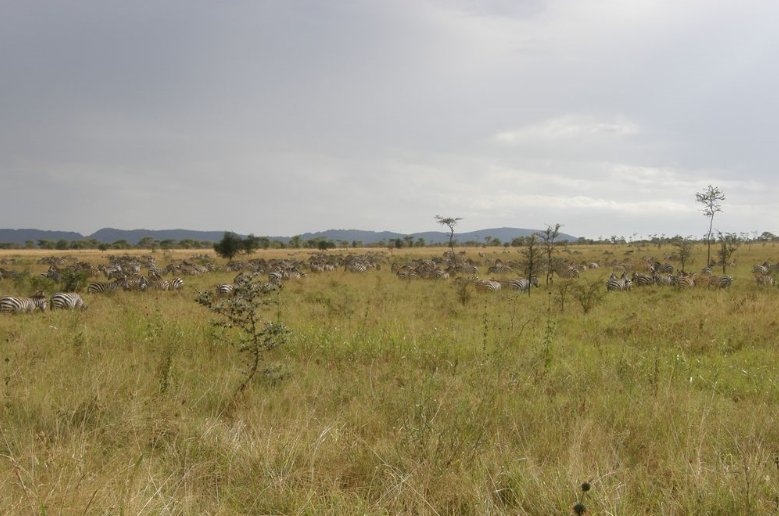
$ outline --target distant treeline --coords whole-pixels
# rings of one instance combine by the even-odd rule
[[[131,249],[210,249],[214,247],[215,242],[189,239],[177,240],[158,240],[151,237],[144,237],[135,245],[123,239],[110,243],[100,242],[95,239],[69,240],[29,240],[22,244],[0,242],[0,249],[84,250],[89,249],[107,250],[112,249],[124,250]],[[307,248],[313,249],[358,248],[368,247],[373,248],[382,248],[439,247],[448,245],[443,243],[427,243],[424,238],[405,237],[382,240],[366,244],[359,240],[348,241],[317,238],[305,240],[298,236],[293,237],[286,242],[274,239],[249,235],[247,239],[253,249],[264,249]],[[593,239],[583,237],[560,244],[571,245],[615,244],[636,245],[642,244],[657,245],[672,244],[681,240],[689,240],[695,242],[705,242],[705,238],[697,239],[691,237],[656,235],[651,234],[649,238],[639,239],[621,236],[600,237]],[[454,245],[460,247],[521,247],[526,245],[529,237],[517,237],[506,243],[497,238],[487,237],[482,241],[469,240],[462,242],[454,240]],[[779,237],[770,232],[757,233],[753,232],[736,235],[741,242],[772,242],[779,241]]]

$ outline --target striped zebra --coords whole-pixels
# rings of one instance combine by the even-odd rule
[[[674,285],[679,288],[690,288],[694,287],[696,282],[693,274],[680,273],[677,275],[672,277]]]
[[[52,294],[50,301],[51,310],[58,309],[86,309],[87,306],[79,294],[71,292],[67,293],[63,292]]]
[[[175,277],[174,279],[168,280],[160,278],[158,279],[153,279],[148,283],[148,287],[159,290],[167,291],[172,290],[180,290],[183,286],[183,279],[179,277]]]
[[[766,286],[770,286],[774,285],[774,277],[769,274],[755,274],[755,279],[758,287]]]
[[[360,262],[350,262],[345,264],[344,271],[360,273],[365,272],[369,269],[366,263]]]
[[[764,264],[757,264],[753,266],[753,272],[757,274],[765,275],[769,274],[770,270],[769,266],[767,262],[762,263]]]
[[[126,277],[119,282],[123,289],[128,291],[132,290],[143,291],[148,287],[149,281],[143,276],[136,275],[131,277]]]
[[[539,287],[538,277],[533,277],[529,280],[526,278],[522,278],[508,281],[508,286],[510,289],[517,290],[524,292],[529,291],[531,287]]]
[[[672,286],[674,283],[674,277],[670,274],[658,274],[654,276],[656,281],[657,285],[664,286]]]
[[[87,292],[92,294],[99,293],[104,293],[113,292],[122,286],[122,282],[118,280],[107,282],[94,282],[90,283],[87,287]]]
[[[480,291],[493,292],[499,291],[501,288],[501,283],[497,281],[491,280],[475,280],[475,288]]]
[[[632,281],[628,278],[626,273],[622,273],[622,275],[618,278],[614,272],[612,272],[609,277],[607,281],[607,291],[621,291],[630,290],[632,286]]]
[[[709,287],[718,288],[729,288],[732,284],[733,280],[732,276],[726,275],[721,276],[712,276],[709,281]]]
[[[234,291],[234,284],[220,284],[215,287],[215,291],[218,296],[224,296],[231,295]]]
[[[37,309],[45,312],[47,305],[46,297],[42,295],[36,295],[28,298],[18,297],[5,297],[0,300],[0,312],[17,313],[23,313],[32,312]]]
[[[409,267],[403,267],[396,272],[397,277],[402,280],[408,280],[418,278],[419,276],[416,271]]]
[[[637,287],[655,285],[657,282],[657,274],[650,275],[642,273],[634,272],[632,276],[631,280]]]
[[[654,273],[660,273],[673,274],[675,268],[671,264],[667,263],[654,262],[650,267],[650,271]]]

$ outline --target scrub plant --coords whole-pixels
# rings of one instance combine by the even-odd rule
[[[278,306],[278,298],[273,294],[278,292],[278,287],[272,284],[259,282],[255,279],[239,282],[235,285],[231,297],[217,297],[210,291],[199,293],[196,301],[221,317],[213,322],[221,328],[236,328],[239,332],[239,351],[245,355],[247,368],[243,380],[236,390],[236,395],[242,392],[255,376],[259,370],[262,355],[284,343],[289,330],[281,321],[277,309],[275,322],[264,320],[261,312],[268,312],[269,307]]]

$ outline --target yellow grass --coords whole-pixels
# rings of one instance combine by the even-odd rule
[[[264,357],[266,372],[236,399],[234,393],[244,371],[233,333],[210,325],[213,316],[193,301],[197,291],[231,279],[236,273],[221,272],[187,278],[184,292],[119,292],[109,296],[85,295],[89,310],[0,317],[0,513],[264,514],[273,513],[568,514],[582,495],[578,485],[587,480],[593,485],[583,501],[592,514],[764,514],[776,512],[779,498],[779,337],[779,289],[756,287],[750,266],[779,257],[779,246],[755,244],[738,249],[730,290],[651,288],[608,294],[587,316],[572,296],[561,313],[555,287],[527,294],[474,292],[469,304],[461,305],[452,281],[399,281],[388,269],[359,274],[336,271],[287,282],[279,297],[281,319],[294,331],[286,345]],[[578,262],[611,259],[638,266],[645,255],[663,260],[672,247],[572,246],[564,256]],[[18,256],[22,264],[2,266],[40,272],[48,266],[36,264],[40,257],[67,253],[98,264],[107,253],[3,250],[0,258]],[[517,249],[465,249],[472,259],[520,259]],[[384,251],[389,261],[442,254],[443,248]],[[259,251],[254,257],[308,257],[310,250]],[[193,250],[153,254],[161,264],[205,251]],[[579,282],[604,281],[611,268],[585,272]],[[698,245],[691,270],[699,270],[706,252]],[[14,294],[14,282],[1,280],[0,295]]]

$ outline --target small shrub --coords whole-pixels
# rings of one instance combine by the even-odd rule
[[[605,295],[603,283],[601,280],[594,280],[590,282],[584,282],[577,285],[574,291],[575,297],[580,304],[585,314],[587,314],[598,304],[602,301]]]

